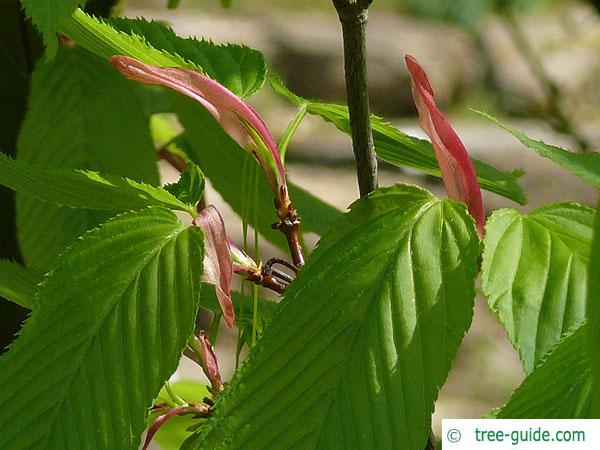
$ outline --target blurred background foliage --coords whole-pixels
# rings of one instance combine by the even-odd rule
[[[397,5],[399,12],[410,14],[417,16],[447,21],[461,26],[468,30],[476,29],[487,16],[497,13],[505,8],[513,8],[520,12],[531,12],[545,8],[551,7],[553,3],[556,3],[561,0],[482,0],[475,1],[463,0],[450,1],[444,0],[407,0],[403,1],[390,2],[391,5]]]

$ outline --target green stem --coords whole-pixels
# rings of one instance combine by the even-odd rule
[[[369,0],[358,0],[354,3],[347,0],[332,0],[338,15],[342,27],[346,89],[352,139],[360,196],[365,196],[377,188],[377,163],[374,150],[368,92],[366,57],[366,28],[368,13]]]
[[[169,397],[174,403],[176,405],[187,405],[187,402],[178,396],[174,391],[170,382],[171,381],[166,381],[164,385],[166,391]],[[168,406],[174,407],[174,405],[170,405]]]
[[[540,59],[533,49],[523,32],[511,6],[507,5],[502,11],[508,31],[515,45],[528,64],[531,71],[538,81],[544,88],[548,104],[547,107],[547,117],[544,119],[550,119],[549,123],[552,127],[556,131],[570,135],[576,142],[582,152],[587,152],[590,148],[590,144],[585,137],[583,137],[569,118],[563,111],[560,102],[560,88],[548,74],[545,69]]]
[[[298,108],[298,110],[289,124],[284,134],[278,144],[278,147],[282,163],[285,163],[285,156],[289,145],[299,126],[307,113],[307,104],[303,102]]]
[[[258,310],[258,299],[259,287],[257,284],[253,284],[252,288],[253,296],[253,304],[252,327],[252,346],[256,345],[257,332]],[[257,224],[258,222],[257,218],[258,210],[257,206],[258,198],[259,174],[257,169],[255,176],[254,191],[254,223]],[[254,228],[254,253],[255,261],[260,261],[259,235],[257,225]]]

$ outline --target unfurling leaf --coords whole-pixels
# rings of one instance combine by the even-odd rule
[[[205,237],[205,252],[203,281],[214,285],[223,314],[224,319],[230,328],[235,327],[235,314],[231,297],[231,283],[233,272],[233,263],[230,251],[229,241],[226,235],[225,225],[221,216],[217,209],[213,205],[209,205],[203,209],[195,219],[193,223],[204,231]]]
[[[165,86],[191,98],[203,105],[219,123],[224,130],[242,147],[253,154],[260,164],[268,177],[272,189],[278,199],[282,189],[286,189],[285,171],[275,142],[261,117],[248,105],[229,90],[214,80],[196,71],[180,68],[156,67],[126,56],[115,56],[109,61],[116,67],[128,78],[145,84]]]
[[[430,137],[442,175],[445,187],[449,197],[466,203],[471,214],[476,220],[478,232],[480,236],[484,235],[485,218],[480,188],[476,173],[472,162],[464,146],[448,121],[436,105],[432,88],[425,72],[413,56],[408,55],[404,58],[412,78],[412,87],[414,100],[419,114],[419,123],[424,132]]]
[[[210,342],[203,332],[200,332],[198,340],[200,349],[201,365],[206,376],[209,380],[214,391],[219,392],[223,390],[223,384],[215,352]]]
[[[43,280],[43,273],[33,269],[24,267],[17,262],[0,259],[0,296],[25,308],[32,309],[36,306],[36,295],[37,285]]]
[[[177,143],[187,154],[191,160],[199,164],[212,186],[240,217],[244,218],[268,240],[283,249],[287,248],[284,237],[279,231],[272,228],[273,218],[269,212],[273,205],[273,196],[265,175],[260,172],[256,195],[256,205],[247,202],[248,195],[247,190],[240,189],[239,183],[232,183],[231,180],[241,180],[244,176],[245,161],[249,157],[239,147],[237,143],[229,137],[209,113],[198,103],[186,97],[171,92],[169,98],[185,131],[185,135]],[[340,211],[286,179],[290,195],[302,218],[302,231],[322,235],[336,219],[340,215]]]

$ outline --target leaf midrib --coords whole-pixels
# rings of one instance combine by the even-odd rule
[[[398,214],[398,207],[393,207],[383,212],[369,218],[369,220],[362,221],[359,225],[346,230],[343,235],[343,239],[347,239],[356,234],[360,234],[360,230],[362,230],[370,224],[376,221],[381,220],[386,216]],[[429,198],[426,203],[412,213],[413,215],[412,221],[414,227],[414,223],[431,207],[437,204],[439,200]],[[260,390],[269,381],[264,379],[255,389]],[[384,265],[381,270],[379,276],[380,278],[385,276],[387,265]],[[392,193],[387,193],[382,195],[378,195],[378,199],[385,196],[396,197],[399,195]],[[331,391],[337,390],[339,383],[339,379],[332,385]],[[366,313],[367,310],[372,301],[371,299],[363,308],[363,313]],[[343,365],[347,360],[347,355],[340,360],[339,366]],[[397,252],[395,251],[390,254],[389,260],[397,257]],[[354,340],[359,333],[360,327],[357,327],[353,337]],[[249,436],[238,445],[243,446],[250,438]],[[398,238],[397,242],[401,242],[407,233]],[[349,352],[352,347],[352,343],[347,348],[346,352]],[[333,400],[332,396],[330,403],[326,408],[329,409]],[[330,248],[325,248],[324,253],[328,252]],[[310,365],[312,360],[307,362],[306,366]],[[283,369],[283,367],[277,370],[281,371]],[[266,426],[266,422],[262,426],[262,427]],[[331,340],[335,339],[336,334]],[[415,198],[415,200],[424,198]],[[240,404],[241,400],[236,403]]]
[[[380,294],[385,277],[392,269],[390,262],[397,261],[399,254],[402,250],[402,243],[405,239],[409,240],[410,247],[413,231],[416,225],[429,209],[436,205],[440,201],[434,200],[430,200],[415,212],[414,217],[411,221],[411,226],[407,227],[407,231],[400,236],[395,244],[395,251],[392,252],[385,265],[383,265],[378,278],[380,282],[376,284],[378,287],[371,296],[366,297],[370,300],[366,304],[361,315],[361,325],[355,328],[352,342],[348,345],[345,356],[340,361],[340,366],[344,367],[348,360],[348,355],[352,349],[357,338],[364,332],[365,322],[365,317],[376,296]],[[339,369],[339,376],[335,383],[332,383],[331,391],[333,394],[329,400],[329,404],[325,413],[323,423],[318,433],[316,442],[319,442],[324,432],[324,427],[334,402],[334,399],[337,394],[343,371]],[[391,209],[385,213],[375,216],[383,221],[383,217],[397,213],[397,209]],[[411,268],[413,264],[412,252],[410,252],[410,256]],[[362,222],[360,229],[366,223]],[[411,270],[411,277],[415,272]],[[397,337],[394,332],[394,339]],[[367,224],[372,221],[366,221]],[[395,264],[394,269],[398,266]],[[414,286],[414,278],[412,283]],[[420,333],[420,326],[418,328]]]
[[[62,397],[56,405],[54,409],[55,413],[52,420],[49,425],[49,430],[54,429],[56,421],[59,416],[59,412],[63,407],[65,402],[69,400],[68,393],[76,377],[80,372],[83,361],[87,356],[92,344],[97,337],[98,331],[102,328],[106,321],[113,313],[116,307],[120,305],[118,301],[137,278],[151,260],[174,238],[176,239],[186,229],[182,224],[177,224],[177,226],[171,233],[167,234],[154,251],[148,253],[146,257],[138,267],[127,283],[123,283],[124,289],[110,299],[114,303],[110,307],[102,320],[98,324],[91,336],[92,336],[85,345],[85,349],[81,353],[76,364],[75,364],[69,381],[65,383]]]

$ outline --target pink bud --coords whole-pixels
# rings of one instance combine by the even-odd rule
[[[412,90],[415,103],[418,110],[420,127],[430,138],[435,151],[448,197],[466,203],[471,214],[475,219],[480,237],[484,237],[485,216],[480,188],[475,169],[466,149],[446,118],[436,105],[432,88],[425,72],[413,56],[408,55],[404,57],[412,79]]]
[[[128,56],[114,56],[110,61],[123,75],[132,80],[146,84],[155,85],[161,85],[177,91],[197,101],[205,107],[229,135],[245,149],[251,152],[263,168],[268,178],[274,193],[279,197],[280,188],[286,186],[285,171],[275,141],[261,118],[251,107],[222,85],[201,73],[188,69],[151,66]]]

